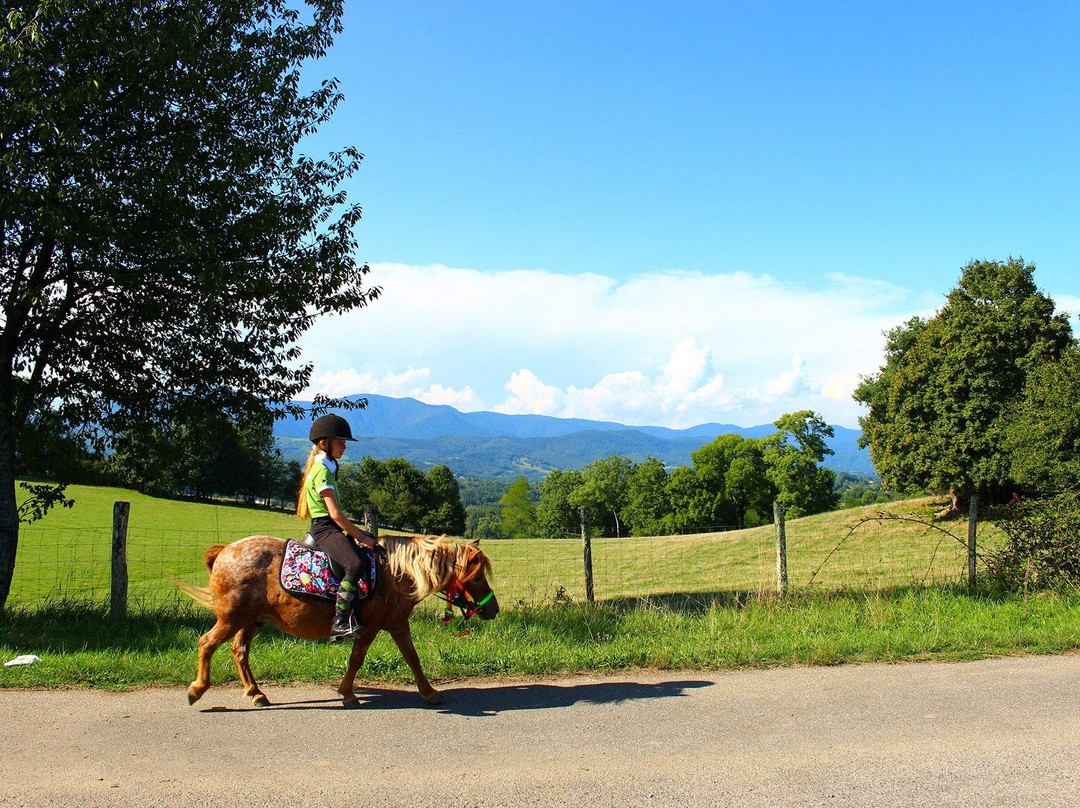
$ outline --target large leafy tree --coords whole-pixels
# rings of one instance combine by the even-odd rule
[[[1012,258],[1004,262],[974,261],[965,266],[957,288],[950,292],[942,309],[930,319],[915,318],[888,333],[885,363],[876,374],[863,378],[853,397],[870,408],[861,421],[863,445],[868,445],[876,468],[887,486],[896,490],[919,489],[951,494],[954,510],[965,496],[976,494],[994,500],[1010,494],[1014,483],[1006,440],[1007,410],[1022,394],[1029,378],[1042,364],[1058,360],[1073,341],[1066,315],[1056,313],[1052,299],[1038,291],[1033,278],[1034,266]]]
[[[835,472],[820,465],[826,455],[833,453],[826,440],[834,436],[834,430],[821,419],[819,415],[809,410],[782,415],[774,424],[780,431],[764,439],[763,457],[767,476],[776,488],[776,496],[788,515],[795,517],[823,512],[837,507],[839,496],[834,492]]]
[[[424,520],[426,528],[431,531],[458,536],[464,536],[466,529],[466,512],[461,500],[461,493],[458,481],[450,468],[442,463],[431,468],[426,475],[430,498],[428,513]]]
[[[767,514],[777,490],[767,475],[762,441],[733,434],[723,435],[692,453],[693,469],[698,484],[690,503],[701,526],[731,525],[740,528],[747,527],[747,513]]]
[[[14,471],[15,437],[33,415],[50,409],[67,425],[92,427],[87,435],[101,441],[126,428],[165,425],[179,414],[201,408],[238,413],[269,407],[280,410],[307,385],[312,367],[299,363],[296,341],[320,314],[364,306],[378,291],[361,283],[367,270],[353,259],[360,208],[346,200],[340,186],[358,167],[361,155],[351,147],[317,160],[298,153],[301,140],[329,118],[341,98],[334,81],[303,91],[299,67],[323,55],[341,28],[341,0],[83,0],[40,0],[18,5],[0,19],[0,295],[0,608],[9,594],[18,540]]]

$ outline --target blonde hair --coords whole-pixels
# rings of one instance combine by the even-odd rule
[[[314,444],[307,459],[306,464],[300,479],[296,507],[296,516],[302,519],[306,520],[310,518],[310,513],[306,489],[307,477],[315,463],[320,448],[318,444]]]

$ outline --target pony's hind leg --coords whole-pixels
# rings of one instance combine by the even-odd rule
[[[253,624],[236,633],[231,646],[231,650],[237,667],[240,678],[244,686],[245,693],[256,706],[267,706],[271,703],[259,688],[252,674],[249,663],[250,644],[259,630],[259,624]]]
[[[220,616],[214,626],[198,640],[198,651],[197,678],[190,684],[187,692],[189,704],[193,704],[201,698],[210,686],[210,664],[212,656],[219,646],[238,631],[239,627],[226,621]]]

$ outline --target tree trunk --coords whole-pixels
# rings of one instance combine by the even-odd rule
[[[14,392],[10,374],[5,378],[0,377],[0,612],[4,609],[12,585],[18,542],[19,524],[14,475],[15,457]]]
[[[935,519],[943,519],[955,517],[963,514],[962,504],[965,494],[962,490],[952,486],[949,493],[950,497],[950,504],[939,512],[935,514]]]

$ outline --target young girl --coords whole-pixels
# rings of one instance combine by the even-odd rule
[[[354,537],[365,548],[372,549],[377,545],[371,536],[353,524],[341,510],[337,494],[337,479],[338,459],[345,453],[346,441],[354,441],[348,422],[340,416],[329,413],[314,420],[309,433],[309,439],[314,445],[309,455],[298,495],[296,513],[301,518],[311,518],[310,533],[320,547],[345,570],[338,593],[331,633],[333,637],[359,637],[365,627],[356,619],[352,608],[360,572],[360,559],[353,542]]]

